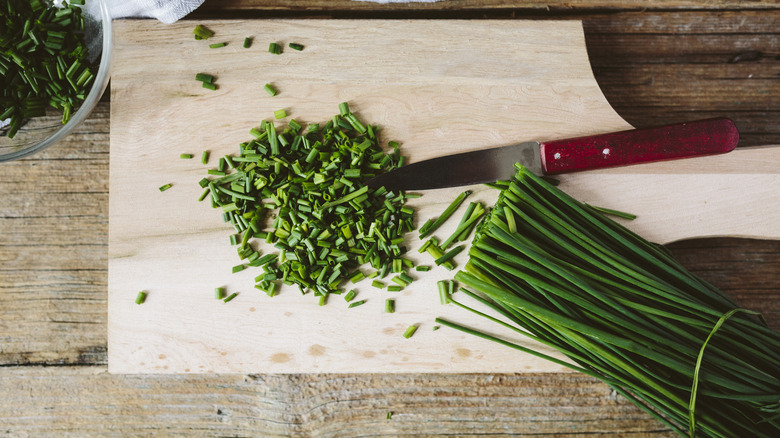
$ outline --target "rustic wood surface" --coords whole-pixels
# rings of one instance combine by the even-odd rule
[[[106,334],[109,103],[107,98],[77,132],[45,152],[16,162],[0,164],[0,394],[0,432],[10,436],[510,436],[604,436],[669,437],[675,435],[593,379],[573,374],[493,375],[416,375],[328,374],[286,375],[119,376],[106,374]],[[731,10],[745,5],[727,2],[667,3],[673,11],[625,12],[635,4],[615,1],[609,11],[601,10],[605,2],[585,2],[574,12],[510,11],[511,5],[494,14],[549,18],[573,17],[584,20],[589,52],[597,80],[614,108],[632,125],[645,126],[713,115],[731,116],[738,124],[745,144],[780,144],[780,57],[776,22],[780,16],[774,2],[750,2],[750,7],[766,8],[760,12]],[[780,241],[709,239],[672,244],[671,249],[689,269],[716,284],[746,307],[764,311],[773,328],[780,329],[780,309],[777,298],[780,281]],[[318,1],[299,1],[294,11],[281,2],[244,2],[230,2],[235,10],[253,8],[260,13],[330,16],[349,15],[352,3],[340,0],[338,11]],[[492,16],[495,2],[473,3],[474,12],[447,1],[447,11],[425,6],[425,16]],[[360,14],[381,17],[388,12],[413,17],[423,6],[361,6],[353,8]],[[198,15],[211,17],[222,16],[212,1]]]

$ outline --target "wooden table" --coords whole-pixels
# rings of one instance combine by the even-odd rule
[[[109,375],[106,371],[106,306],[108,210],[109,101],[107,94],[87,122],[60,144],[23,160],[0,164],[0,421],[0,434],[15,436],[428,436],[526,435],[566,437],[579,435],[652,437],[673,436],[670,431],[594,379],[578,374],[466,375],[368,375],[364,374],[276,375]],[[628,122],[638,127],[715,116],[731,116],[743,134],[741,145],[780,144],[780,7],[772,0],[750,2],[748,9],[739,1],[664,0],[655,2],[656,10],[637,0],[581,0],[567,1],[453,0],[436,3],[380,4],[339,0],[212,0],[193,15],[201,18],[259,17],[442,18],[481,18],[584,19],[587,43],[595,75],[609,101]],[[775,329],[780,329],[780,242],[721,238],[675,243],[669,247],[687,267],[725,290],[745,307],[762,311]]]

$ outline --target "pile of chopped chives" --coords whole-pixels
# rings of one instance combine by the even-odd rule
[[[687,271],[663,247],[647,241],[608,218],[597,209],[577,201],[521,166],[514,178],[504,186],[496,206],[478,230],[465,269],[455,275],[456,281],[479,292],[480,296],[461,288],[464,294],[499,315],[496,319],[450,298],[452,302],[563,353],[573,364],[504,340],[439,318],[435,322],[523,351],[601,379],[632,402],[682,435],[709,437],[780,437],[780,334],[771,330],[754,312],[741,309],[721,291]]]
[[[48,106],[62,112],[62,124],[68,123],[72,114],[86,97],[94,80],[94,67],[87,59],[88,52],[84,38],[84,19],[80,6],[84,0],[67,2],[60,8],[51,7],[49,2],[38,0],[8,0],[0,10],[0,65],[0,80],[3,84],[0,94],[0,121],[10,119],[7,134],[12,139],[26,119],[44,116]]]
[[[404,193],[370,188],[363,183],[375,175],[396,168],[402,161],[398,144],[389,152],[383,151],[378,141],[378,128],[361,122],[344,103],[339,106],[340,113],[324,124],[303,126],[292,118],[283,129],[268,121],[250,130],[252,138],[241,145],[237,155],[224,156],[200,183],[204,191],[200,199],[209,199],[213,207],[221,212],[224,220],[233,226],[236,234],[231,238],[243,263],[234,268],[235,273],[247,267],[261,267],[264,272],[255,278],[256,288],[273,296],[279,283],[297,286],[303,294],[312,291],[317,297],[341,292],[341,286],[349,281],[353,283],[368,276],[359,269],[366,264],[375,270],[369,277],[385,276],[390,272],[396,272],[406,286],[412,279],[405,271],[415,266],[405,256],[404,235],[414,229],[415,211],[405,205],[407,198]],[[257,242],[276,248],[274,252],[261,254]],[[376,287],[385,284],[374,279]]]

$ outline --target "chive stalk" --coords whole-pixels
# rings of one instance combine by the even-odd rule
[[[404,331],[403,336],[404,338],[408,339],[413,336],[416,331],[418,327],[417,325],[411,325]]]
[[[147,292],[145,291],[139,291],[137,295],[135,301],[136,304],[139,305],[144,303],[146,299],[147,295]]]

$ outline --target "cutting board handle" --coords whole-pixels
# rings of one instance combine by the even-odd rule
[[[547,174],[556,174],[649,162],[723,153],[733,150],[737,145],[739,134],[733,122],[725,117],[665,126],[625,131],[593,136],[587,136],[541,143],[540,147],[543,171]]]

